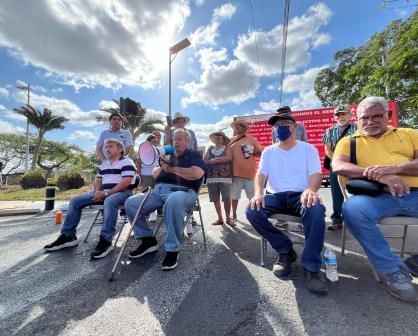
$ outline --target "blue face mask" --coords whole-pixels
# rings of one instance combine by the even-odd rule
[[[277,138],[281,141],[286,141],[291,135],[291,133],[289,125],[279,125],[279,126],[275,128],[275,134]]]

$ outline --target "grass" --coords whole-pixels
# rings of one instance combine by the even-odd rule
[[[45,188],[35,189],[30,189],[22,190],[20,186],[10,186],[6,189],[0,189],[0,201],[43,201],[45,198]],[[81,194],[92,190],[92,188],[88,185],[78,189],[74,189],[63,191],[57,190],[56,195],[56,200],[64,201],[69,199],[73,196]]]
[[[0,189],[0,201],[43,201],[45,198],[45,188],[35,189],[30,189],[22,190],[20,186],[10,186],[6,189]],[[88,186],[84,186],[79,189],[74,189],[63,191],[57,190],[56,195],[56,200],[63,201],[69,200],[71,197],[87,192],[92,191],[92,187]],[[202,186],[200,193],[207,193],[207,186]]]

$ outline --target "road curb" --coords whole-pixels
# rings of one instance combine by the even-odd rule
[[[0,217],[3,216],[10,216],[26,214],[39,214],[41,211],[41,209],[37,208],[19,208],[15,209],[0,209]]]

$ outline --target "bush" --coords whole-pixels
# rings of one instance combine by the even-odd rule
[[[56,186],[57,185],[60,190],[78,189],[84,186],[85,182],[81,175],[77,172],[73,170],[67,170],[69,171],[65,171],[62,175],[58,177]]]
[[[44,173],[42,169],[36,169],[25,174],[20,181],[20,186],[21,184],[22,189],[38,188],[42,188],[47,185],[47,181],[44,176]]]
[[[48,178],[47,181],[47,185],[50,186],[56,186],[57,184],[57,178]]]

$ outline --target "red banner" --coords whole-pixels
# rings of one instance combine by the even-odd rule
[[[320,108],[320,109],[292,111],[292,114],[299,123],[303,123],[307,133],[308,142],[314,145],[318,150],[322,164],[325,154],[322,139],[326,129],[336,124],[333,114],[334,108]],[[250,129],[248,134],[255,137],[262,146],[265,147],[272,144],[272,126],[267,125],[267,120],[276,113],[266,114],[239,117],[239,119],[244,120],[250,123]],[[392,113],[391,114],[390,125],[398,126],[398,106],[397,102],[389,102],[389,108]],[[353,112],[353,122],[355,122],[357,113],[357,105],[352,105],[351,108]],[[328,174],[328,171],[323,168],[322,169],[323,174]]]

